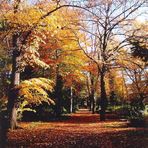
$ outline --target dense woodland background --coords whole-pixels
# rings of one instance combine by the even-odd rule
[[[75,112],[81,108],[89,108],[90,112],[100,114],[100,121],[108,120],[105,115],[110,114],[114,115],[114,119],[127,119],[133,126],[146,126],[148,111],[148,75],[147,71],[148,51],[148,19],[147,11],[148,2],[145,0],[137,1],[139,0],[100,0],[96,1],[90,0],[80,1],[58,0],[41,0],[37,1],[17,0],[1,0],[0,5],[0,97],[1,129],[9,128],[16,129],[19,125],[16,121],[48,121],[60,119],[64,115]]]

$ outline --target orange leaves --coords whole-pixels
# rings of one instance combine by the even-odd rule
[[[90,114],[90,112],[86,111],[79,111],[75,114],[73,114],[67,119],[69,120],[50,122],[40,122],[20,123],[20,124],[23,129],[19,129],[15,131],[9,131],[8,136],[8,147],[31,147],[29,148],[38,147],[78,147],[82,148],[87,147],[102,147],[109,148],[116,147],[114,148],[130,147],[134,147],[135,145],[138,147],[147,147],[147,130],[142,128],[135,128],[127,127],[127,122],[115,121],[98,122],[98,115],[96,114]],[[106,115],[109,116],[113,116],[111,115]]]
[[[98,70],[97,69],[97,65],[94,63],[90,62],[90,63],[83,67],[84,70],[88,72],[90,72],[95,75],[97,75]]]
[[[40,44],[40,47],[39,52],[43,61],[50,66],[52,66],[49,73],[53,73],[53,78],[55,74],[56,76],[56,67],[59,67],[58,72],[62,75],[64,80],[65,80],[65,86],[69,86],[76,82],[84,81],[83,80],[84,76],[82,72],[83,70],[83,66],[87,59],[83,52],[81,51],[75,35],[74,32],[76,29],[78,33],[79,32],[78,28],[79,18],[78,14],[75,10],[71,9],[69,10],[65,8],[52,14],[52,15],[44,19],[43,22],[45,23],[45,27],[42,32],[47,37],[43,39],[45,43],[46,44]]]
[[[67,74],[64,78],[65,82],[65,86],[68,87],[69,87],[77,83],[81,83],[81,81],[83,81],[85,77],[83,73],[82,75],[82,73],[78,71],[75,71],[72,73]]]
[[[65,84],[67,87],[72,86],[73,82],[77,79],[77,75],[73,74],[68,74],[65,78]]]

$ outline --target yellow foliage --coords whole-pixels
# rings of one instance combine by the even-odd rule
[[[51,92],[53,89],[53,85],[54,85],[52,81],[45,78],[31,78],[33,79],[23,81],[20,85],[16,86],[15,89],[18,90],[18,95],[19,97],[24,99],[30,104],[41,104],[42,102],[46,102],[50,104],[55,104],[53,100],[49,98],[48,92],[47,91]]]

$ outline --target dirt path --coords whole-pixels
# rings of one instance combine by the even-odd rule
[[[33,147],[40,148],[81,148],[133,148],[131,147],[138,148],[147,148],[148,142],[148,137],[147,139],[148,134],[147,130],[143,128],[128,128],[126,122],[117,121],[109,120],[111,121],[101,122],[99,120],[99,114],[91,114],[88,110],[79,110],[76,114],[72,114],[68,119],[63,121],[45,122],[41,122],[19,123],[24,129],[19,129],[15,131],[10,131],[8,135],[8,147],[11,148],[35,148]]]
[[[70,115],[70,119],[66,121],[68,122],[75,123],[79,123],[77,124],[82,123],[87,123],[85,124],[90,123],[95,123],[99,121],[99,115],[97,114],[93,114],[87,109],[80,109],[80,110],[75,113],[74,113]]]

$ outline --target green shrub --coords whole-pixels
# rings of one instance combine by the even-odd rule
[[[114,113],[118,115],[120,118],[124,118],[127,119],[129,117],[130,113],[130,106],[128,105],[121,105],[123,106],[118,106],[114,108]]]

